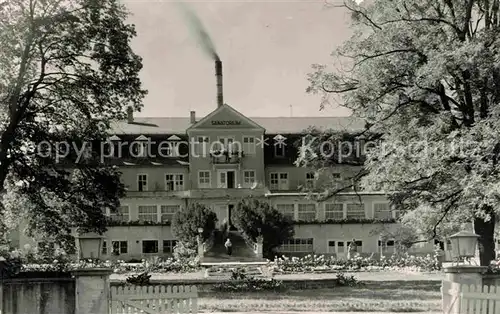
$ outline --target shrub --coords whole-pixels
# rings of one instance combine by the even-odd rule
[[[236,228],[242,233],[244,237],[256,243],[258,235],[262,235],[263,239],[263,255],[268,258],[274,256],[274,250],[287,240],[293,237],[294,231],[293,222],[271,206],[266,202],[262,202],[256,199],[249,198],[239,202],[232,214],[231,218]]]
[[[207,240],[211,235],[215,229],[215,225],[217,220],[216,214],[201,204],[194,203],[187,209],[176,213],[173,218],[172,225],[172,231],[176,238],[185,245],[190,248],[194,248],[197,244],[196,240],[198,235],[198,229],[203,227],[202,240]]]
[[[140,274],[135,276],[130,276],[126,278],[126,282],[130,284],[142,286],[151,284],[150,283],[151,274],[150,276],[148,273],[149,272],[144,272]]]
[[[359,285],[360,283],[353,275],[349,276],[345,275],[343,272],[339,272],[337,275],[337,285],[340,286],[344,286],[353,287]]]
[[[197,257],[197,250],[196,246],[194,247],[190,247],[183,242],[179,241],[178,241],[173,250],[174,251],[173,253],[174,259],[178,260],[183,261],[194,259]]]
[[[285,286],[282,281],[280,281],[273,279],[268,280],[264,279],[255,278],[246,276],[245,273],[240,270],[232,271],[231,280],[227,282],[223,282],[214,284],[213,289],[219,292],[247,292],[268,291],[272,291],[277,292],[286,290]]]
[[[362,271],[394,269],[400,270],[404,269],[416,271],[436,271],[441,270],[441,265],[436,257],[429,254],[425,256],[416,256],[407,253],[403,254],[396,254],[389,257],[384,257],[377,259],[370,257],[362,257],[358,254],[353,258],[349,260],[319,255],[308,255],[302,258],[296,257],[276,257],[270,264],[274,272],[283,273],[309,272],[316,271],[326,271],[357,270]]]

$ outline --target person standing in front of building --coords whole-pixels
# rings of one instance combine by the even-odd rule
[[[347,259],[351,259],[356,254],[357,250],[356,240],[354,239],[352,239],[352,240],[348,247],[348,252]]]
[[[226,251],[228,255],[231,255],[232,253],[232,244],[229,238],[227,238],[227,239],[224,245],[225,245]]]

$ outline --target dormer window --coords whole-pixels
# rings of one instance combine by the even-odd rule
[[[275,157],[281,157],[279,158],[285,157],[286,138],[284,136],[280,135],[277,135],[273,138],[274,142],[274,153]]]
[[[167,140],[163,153],[165,157],[175,157],[179,156],[179,141],[182,139],[175,135],[171,135]]]
[[[131,143],[132,147],[132,157],[147,157],[148,151],[149,138],[148,138],[143,135],[142,135],[133,140],[135,141]]]
[[[119,144],[121,140],[118,136],[114,135],[107,139],[107,143],[103,146],[104,150],[103,153],[107,156],[112,157],[116,157],[121,158],[122,156],[121,152],[119,152],[120,147]]]

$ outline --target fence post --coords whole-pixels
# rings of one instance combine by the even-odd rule
[[[3,293],[3,291],[4,281],[7,276],[7,273],[8,263],[4,257],[0,257],[0,314],[3,314],[4,312]]]
[[[112,270],[107,268],[97,268],[95,269],[81,269],[73,271],[72,274],[75,278],[75,314],[109,314],[109,276],[112,272]]]
[[[444,267],[445,275],[445,279],[442,284],[442,300],[444,313],[460,313],[462,300],[460,298],[460,293],[462,290],[462,285],[475,285],[482,286],[483,282],[483,274],[487,271],[488,267],[483,266],[461,265],[450,266]]]

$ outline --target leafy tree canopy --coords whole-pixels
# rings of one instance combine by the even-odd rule
[[[294,233],[293,222],[266,202],[253,198],[249,198],[240,201],[233,212],[231,219],[237,229],[242,232],[243,236],[252,241],[257,243],[257,237],[262,236],[263,240],[263,253],[264,257],[271,258],[275,257],[275,249],[279,247],[283,242],[293,237]]]
[[[325,99],[339,94],[344,105],[351,109],[355,116],[366,119],[370,132],[382,136],[368,151],[362,183],[365,189],[386,191],[395,205],[416,217],[423,233],[431,237],[438,235],[441,227],[474,221],[475,232],[480,235],[481,264],[487,265],[494,256],[493,234],[495,221],[500,209],[499,201],[500,181],[498,161],[500,120],[500,24],[499,0],[375,0],[370,5],[359,6],[350,0],[343,5],[353,14],[352,24],[354,33],[333,55],[346,64],[338,72],[321,65],[314,65],[314,72],[309,75],[311,93],[323,93]]]
[[[118,0],[5,0],[0,5],[0,69],[0,187],[3,197],[1,212],[3,228],[15,226],[21,218],[27,220],[28,233],[54,237],[62,240],[70,238],[70,227],[78,227],[83,231],[103,232],[105,228],[104,208],[116,209],[124,189],[119,179],[119,173],[116,169],[92,163],[92,155],[84,162],[68,165],[61,162],[69,145],[70,150],[82,150],[81,146],[74,147],[73,143],[88,143],[92,141],[105,139],[112,120],[125,118],[127,105],[140,111],[142,100],[146,93],[142,88],[138,75],[142,65],[141,58],[132,51],[129,43],[136,34],[133,26],[126,23],[127,12]]]
[[[203,227],[202,239],[206,240],[210,237],[215,229],[215,225],[217,221],[217,217],[215,213],[201,204],[193,203],[186,210],[178,211],[174,216],[172,223],[172,231],[176,238],[187,248],[195,248],[197,244],[198,229]]]

